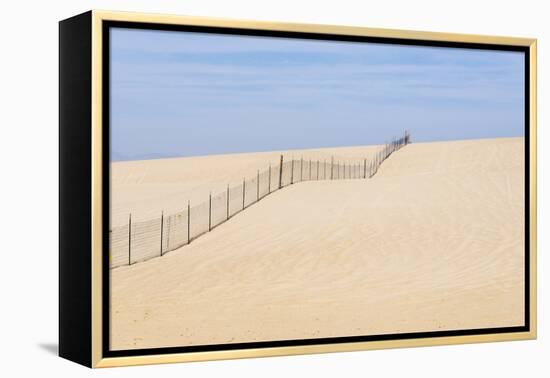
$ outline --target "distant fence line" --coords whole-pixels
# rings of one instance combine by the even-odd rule
[[[287,186],[304,181],[319,180],[368,179],[375,175],[383,161],[396,151],[410,143],[410,134],[406,131],[403,136],[385,145],[370,159],[364,159],[352,164],[329,160],[293,159],[287,162],[281,154],[279,164],[258,172],[253,178],[245,179],[239,184],[215,195],[210,194],[207,201],[191,206],[189,200],[185,210],[167,216],[162,212],[159,218],[137,222],[133,221],[130,213],[126,225],[114,227],[110,232],[110,267],[114,268],[132,264],[160,256],[190,243],[195,239],[211,230],[266,196]]]

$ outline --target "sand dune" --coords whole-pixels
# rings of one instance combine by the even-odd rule
[[[168,214],[180,211],[186,207],[188,199],[193,204],[201,203],[208,199],[209,192],[218,193],[226,190],[227,185],[241,184],[243,177],[250,178],[255,176],[258,169],[263,170],[268,168],[269,164],[278,165],[282,154],[291,161],[292,157],[330,162],[332,157],[338,162],[359,162],[373,155],[381,146],[361,146],[355,147],[279,151],[239,154],[215,155],[196,157],[117,162],[111,164],[111,225],[116,226],[127,223],[130,212],[134,221],[146,220],[160,216],[161,210]]]
[[[524,243],[523,138],[502,139],[413,144],[390,156],[375,177],[369,180],[316,181],[301,183],[276,192],[194,242],[162,257],[111,271],[112,312],[111,349],[123,349],[309,338],[509,326],[523,325],[523,263]],[[195,176],[215,176],[215,172],[202,170],[203,158],[197,158],[195,165]],[[148,176],[153,187],[155,178]],[[167,167],[165,173],[174,176]]]

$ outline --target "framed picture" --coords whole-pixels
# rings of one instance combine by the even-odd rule
[[[162,15],[91,11],[60,22],[60,356],[84,365],[98,367],[526,339],[536,338],[536,40],[530,39],[335,26],[242,21]]]

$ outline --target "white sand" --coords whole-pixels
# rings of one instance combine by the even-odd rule
[[[162,257],[111,271],[112,311],[111,349],[124,349],[242,342],[510,326],[523,325],[524,280],[523,273],[524,239],[523,138],[413,144],[392,155],[372,180],[357,180],[303,182],[274,193],[192,243]],[[140,176],[153,188],[156,180],[164,182],[173,174],[169,160],[152,162],[116,163],[125,166],[113,170],[115,176],[138,177],[123,170],[134,165],[145,164],[152,168]],[[206,185],[222,163],[211,158],[197,158],[185,174],[204,178]],[[249,159],[252,172],[257,168],[254,154],[245,154]],[[125,193],[127,197],[136,202],[141,194]],[[166,193],[176,192],[175,186],[167,185]],[[121,197],[126,186],[118,185]]]

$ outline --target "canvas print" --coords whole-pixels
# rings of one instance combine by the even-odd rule
[[[522,52],[477,48],[462,48],[181,31],[154,30],[114,27],[109,32],[110,217],[109,243],[109,347],[112,351],[335,338],[514,327],[525,325],[525,60]]]

